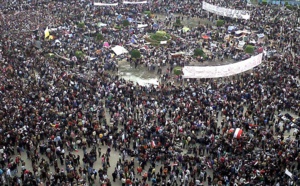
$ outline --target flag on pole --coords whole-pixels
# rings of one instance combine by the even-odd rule
[[[50,32],[48,28],[49,27],[47,27],[44,32],[45,38],[48,38],[50,36]]]
[[[155,148],[156,146],[155,141],[153,139],[151,143],[152,148]]]
[[[243,132],[242,129],[238,128],[237,128],[234,133],[234,138],[235,138],[239,139],[241,136]]]
[[[291,179],[293,175],[293,174],[287,169],[285,170],[285,174],[289,176]]]

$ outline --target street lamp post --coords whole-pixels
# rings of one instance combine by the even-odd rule
[[[297,12],[298,16],[298,20],[297,20],[299,25],[300,21],[300,7],[298,6]]]

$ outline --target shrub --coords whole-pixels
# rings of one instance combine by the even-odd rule
[[[79,22],[77,26],[79,27],[77,28],[84,28],[85,26],[84,22]]]
[[[132,58],[137,59],[141,58],[141,54],[139,50],[132,50],[130,53]]]
[[[75,54],[76,57],[79,58],[83,58],[84,57],[84,53],[81,51],[76,51]]]
[[[250,54],[254,53],[254,46],[250,45],[247,45],[244,51],[245,53],[249,53]]]
[[[223,20],[217,20],[216,24],[218,28],[219,27],[220,27],[224,25],[225,23],[225,21]]]
[[[99,32],[96,36],[96,38],[99,42],[100,41],[104,40],[104,38],[102,34],[100,33]]]
[[[128,27],[130,24],[131,23],[127,20],[123,20],[123,23],[122,23],[124,27]]]
[[[199,56],[204,57],[205,55],[204,51],[202,49],[198,48],[197,47],[194,51],[194,56],[198,57]]]
[[[173,70],[173,72],[176,76],[177,74],[177,76],[182,74],[182,68],[178,66],[176,66]]]

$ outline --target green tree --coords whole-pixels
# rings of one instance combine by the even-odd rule
[[[180,19],[176,19],[175,23],[172,25],[175,27],[182,27],[184,25],[182,24]]]
[[[81,51],[76,51],[75,54],[76,57],[79,58],[83,58],[84,57],[84,53]]]
[[[102,34],[100,33],[99,32],[96,36],[96,38],[99,42],[100,41],[104,40],[104,38]]]
[[[294,10],[294,7],[292,5],[286,4],[285,7],[290,10]]]
[[[245,53],[249,53],[250,54],[254,53],[254,46],[250,45],[247,45],[244,51]]]
[[[217,20],[216,24],[218,28],[219,27],[222,27],[225,23],[225,21],[223,20]]]
[[[124,27],[128,27],[130,24],[131,23],[127,20],[123,20],[123,25]]]
[[[85,23],[83,22],[79,22],[77,26],[80,28],[84,28],[85,27]]]
[[[182,68],[180,66],[176,66],[173,71],[174,74],[177,75],[177,76],[182,74]]]
[[[194,51],[194,56],[199,57],[197,56],[201,56],[204,57],[205,55],[204,51],[202,49],[198,48],[197,47]]]
[[[141,54],[139,50],[135,50],[135,49],[130,52],[132,58],[137,59],[141,58]]]

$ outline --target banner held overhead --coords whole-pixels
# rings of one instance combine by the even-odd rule
[[[185,66],[183,69],[183,78],[214,78],[225,77],[238,74],[252,69],[262,63],[262,57],[263,53],[257,55],[243,61],[237,63],[219,66]]]
[[[104,3],[98,2],[94,2],[94,6],[118,6],[118,3]]]
[[[130,2],[132,1],[123,1],[123,4],[145,4],[149,3],[147,1],[133,2],[135,1]]]
[[[239,10],[226,8],[213,5],[206,2],[203,2],[203,4],[202,9],[203,9],[209,12],[214,13],[221,16],[229,17],[239,19],[243,19],[247,20],[250,19],[250,13],[252,12],[245,10]]]

